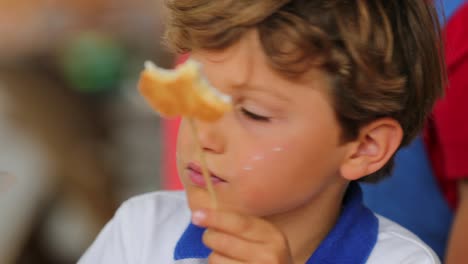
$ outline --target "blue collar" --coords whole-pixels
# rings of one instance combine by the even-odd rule
[[[378,229],[378,220],[372,212],[362,204],[362,193],[360,188],[357,183],[352,183],[348,189],[344,199],[342,211],[338,220],[334,227],[305,264],[316,263],[350,263],[357,264],[366,262],[377,241]],[[174,256],[174,260],[189,259],[203,259],[208,257],[211,252],[202,242],[202,237],[204,230],[190,223],[178,242],[175,249]]]

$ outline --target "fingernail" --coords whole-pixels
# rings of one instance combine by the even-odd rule
[[[202,211],[198,210],[200,211],[197,211],[193,212],[192,217],[192,222],[196,225],[198,225],[202,223],[206,218],[206,213]]]

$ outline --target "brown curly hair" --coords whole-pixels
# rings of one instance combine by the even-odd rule
[[[378,118],[391,117],[398,121],[402,127],[404,134],[401,146],[407,145],[420,131],[437,98],[443,94],[443,88],[446,79],[439,23],[437,13],[432,1],[422,0],[362,0],[356,1],[339,0],[167,0],[169,12],[166,34],[167,44],[177,52],[185,53],[195,49],[223,49],[238,41],[243,34],[254,27],[259,33],[261,43],[272,67],[281,73],[290,76],[305,74],[310,67],[319,67],[324,70],[332,77],[334,85],[330,92],[337,117],[343,129],[343,141],[355,139],[361,127]],[[375,173],[363,178],[364,181],[376,181],[390,173],[393,166],[393,157],[385,166]]]

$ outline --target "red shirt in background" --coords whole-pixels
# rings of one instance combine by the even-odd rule
[[[425,131],[425,141],[431,162],[440,187],[452,208],[456,208],[458,199],[457,194],[457,181],[463,179],[468,179],[468,1],[459,9],[454,14],[445,26],[445,51],[449,82],[444,98],[437,102],[431,118],[428,121]]]
[[[176,150],[178,129],[180,122],[180,118],[176,119],[164,119],[162,123],[163,136],[162,138],[164,142],[163,143],[162,170],[162,187],[167,190],[178,190],[183,188],[183,187],[178,176],[176,161]],[[187,54],[179,57],[176,62],[176,65],[180,64],[184,62],[188,59],[189,55]]]

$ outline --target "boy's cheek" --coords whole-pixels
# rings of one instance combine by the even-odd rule
[[[182,122],[179,128],[178,135],[177,134],[176,155],[177,160],[179,163],[179,160],[183,160],[187,161],[186,159],[190,154],[193,150],[190,133],[187,133],[190,131],[187,131],[187,127],[184,122]]]

